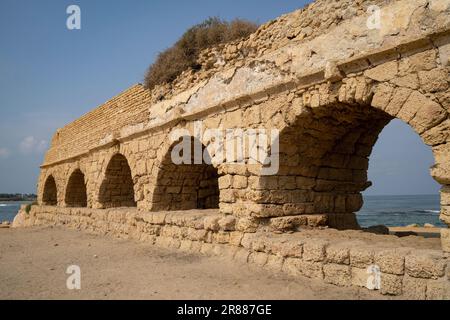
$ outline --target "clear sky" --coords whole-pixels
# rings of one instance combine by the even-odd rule
[[[142,82],[147,67],[154,59],[158,52],[172,45],[186,29],[210,16],[218,16],[227,20],[239,17],[262,23],[303,6],[309,1],[299,0],[228,0],[224,1],[196,0],[186,1],[176,0],[87,0],[83,1],[49,0],[0,0],[0,193],[35,192],[39,166],[52,135],[56,129],[77,118],[135,83]],[[429,175],[429,168],[433,163],[431,152],[411,129],[400,122],[394,122],[385,129],[372,157],[369,175],[375,186],[367,192],[371,194],[429,194],[437,192],[438,186]],[[66,8],[72,4],[80,5],[81,10],[82,30],[71,31],[66,28]]]

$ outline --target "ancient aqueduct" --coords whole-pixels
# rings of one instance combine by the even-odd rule
[[[303,9],[281,17],[264,25],[248,39],[206,50],[200,57],[201,71],[186,72],[171,85],[162,86],[150,91],[139,85],[135,85],[98,108],[56,132],[42,166],[38,186],[38,205],[17,219],[20,225],[56,224],[146,241],[184,250],[228,256],[274,270],[320,279],[338,285],[365,285],[367,267],[374,263],[382,269],[381,290],[382,294],[403,295],[421,299],[449,297],[449,271],[450,233],[444,228],[442,232],[442,249],[399,247],[392,236],[375,236],[364,242],[332,241],[315,229],[358,229],[355,214],[363,205],[361,192],[370,186],[367,176],[369,156],[380,132],[394,117],[408,123],[434,153],[435,163],[430,173],[441,185],[441,220],[450,226],[450,91],[449,87],[450,53],[450,0],[382,0],[362,1],[320,0]],[[262,175],[262,164],[173,164],[170,157],[175,143],[169,137],[174,128],[187,129],[194,138],[194,123],[202,119],[202,130],[244,128],[279,130],[279,169],[276,175]],[[370,27],[371,17],[367,10],[372,4],[381,7],[379,27]],[[391,239],[377,247],[377,237]],[[212,142],[204,139],[200,142],[207,148]],[[356,239],[361,231],[352,231]]]

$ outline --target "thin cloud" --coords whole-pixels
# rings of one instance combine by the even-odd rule
[[[19,145],[19,150],[24,154],[39,153],[43,153],[47,148],[47,141],[43,140],[39,140],[37,139],[33,136],[28,136],[21,141]]]
[[[10,151],[6,148],[0,148],[0,159],[5,159],[9,157],[10,155]]]

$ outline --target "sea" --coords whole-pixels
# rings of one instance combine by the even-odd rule
[[[6,201],[8,202],[0,202],[0,223],[6,221],[12,222],[19,210],[21,205],[30,203],[32,202],[22,201],[10,201],[12,202]]]
[[[407,196],[364,196],[364,205],[360,212],[357,213],[357,219],[362,228],[377,225],[384,225],[389,227],[398,226],[405,226],[413,224],[423,225],[426,223],[432,224],[438,227],[446,227],[439,219],[440,201],[439,195],[409,195]],[[5,221],[10,221],[12,222],[21,205],[30,202],[0,202],[0,222]]]
[[[358,221],[361,227],[367,227],[377,225],[384,225],[389,227],[402,226],[407,226],[413,224],[417,224],[421,226],[427,223],[440,227],[447,227],[439,220],[440,206],[440,195],[408,195],[406,196],[364,196],[364,206],[357,214]]]

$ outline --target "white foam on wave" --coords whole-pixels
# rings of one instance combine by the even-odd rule
[[[11,206],[13,205],[7,204],[0,204],[0,207],[6,207]]]
[[[424,210],[425,212],[430,213],[440,213],[440,211],[438,210]]]

